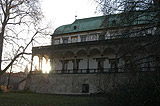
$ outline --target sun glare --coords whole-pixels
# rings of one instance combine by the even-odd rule
[[[49,58],[48,61],[43,57],[42,64],[42,68],[42,73],[49,73],[51,71],[50,60]],[[37,56],[35,56],[33,60],[35,61],[33,61],[34,63],[33,62],[34,66],[37,66],[38,71],[39,69],[39,64],[40,64],[42,63],[40,63],[39,62],[39,57]],[[34,68],[35,70],[35,67]]]
[[[42,73],[49,73],[51,69],[50,62],[50,61],[49,59],[47,63],[45,59],[43,59],[42,66]]]

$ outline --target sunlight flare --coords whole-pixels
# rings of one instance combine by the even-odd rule
[[[50,60],[47,61],[44,57],[42,63],[42,73],[49,73],[51,69],[50,62]]]

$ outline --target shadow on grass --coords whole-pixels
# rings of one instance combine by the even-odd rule
[[[32,92],[24,91],[20,92],[0,93],[0,106],[32,106],[106,106],[107,104],[106,99],[102,97],[98,97],[94,96],[95,97],[85,96],[73,96],[59,95],[43,94],[36,94]]]

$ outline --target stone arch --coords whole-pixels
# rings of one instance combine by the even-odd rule
[[[46,64],[48,60],[43,56],[42,59],[42,72],[44,73],[46,70]]]
[[[150,71],[154,69],[150,67],[154,67],[155,63],[153,60],[154,60],[152,56],[149,54],[153,54],[151,53],[156,50],[154,48],[153,46],[148,48],[149,47],[144,47],[144,45],[140,44],[135,48],[137,48],[141,47],[141,48],[134,51],[133,55],[131,55],[131,59],[134,58],[135,62],[134,60],[134,64],[137,64],[135,65],[138,71]],[[156,53],[155,51],[154,53]],[[135,57],[132,57],[133,56]]]
[[[151,53],[153,51],[155,50],[153,46],[149,48],[143,46],[146,44],[143,45],[141,44],[138,45],[134,48],[137,48],[142,47],[139,49],[135,50],[136,55],[137,54],[148,55],[148,53]],[[151,52],[150,52],[150,51],[151,51]]]
[[[91,48],[90,55],[92,56],[99,55],[100,56],[101,55],[101,51],[97,48],[93,48],[92,50]]]
[[[77,62],[76,60],[77,64],[76,68],[79,69],[87,69],[87,62],[88,56],[87,58],[88,55],[86,50],[83,49],[79,50],[76,54],[77,58]]]
[[[49,54],[45,54],[43,57],[42,63],[43,61],[42,65],[42,69],[43,73],[49,73],[51,70],[51,60]]]
[[[117,51],[118,57],[118,62],[119,60],[118,65],[119,70],[117,71],[122,72],[124,71],[125,63],[126,59],[124,55],[126,51],[125,48],[125,47],[126,46],[122,45],[118,47]],[[127,58],[128,58],[128,57],[127,56]]]
[[[65,71],[69,70],[73,70],[74,68],[75,55],[73,51],[69,50],[67,50],[64,54],[64,61],[63,70],[67,70]]]
[[[117,53],[118,51],[119,55],[123,55],[126,51],[126,48],[123,46],[121,46],[119,47]]]
[[[135,50],[130,52],[130,49],[132,48],[128,48],[126,47],[125,49],[125,46],[121,46],[118,51],[118,53],[120,53],[121,58],[118,60],[120,60],[120,64],[119,64],[121,67],[127,69],[125,70],[129,69],[127,68],[129,65],[132,58],[134,58],[135,61],[136,59],[135,64],[139,64],[137,65],[136,66],[137,69],[135,70],[140,70],[141,67],[145,67],[152,66],[152,63],[148,61],[152,60],[151,59],[150,57],[148,58],[142,58],[145,57],[148,55],[149,51],[150,50],[144,47],[136,50],[136,49]],[[136,45],[135,49],[136,48],[142,47],[144,45],[142,44],[136,44]],[[143,62],[144,60],[144,64]],[[145,62],[146,61],[148,62]]]
[[[103,52],[104,62],[104,67],[106,72],[109,72],[111,67],[112,67],[114,63],[112,62],[115,60],[116,56],[115,57],[116,54],[114,49],[110,47],[106,47],[108,48],[105,48]]]
[[[63,57],[63,53],[59,51],[56,52],[55,51],[52,55],[51,64],[51,69],[54,73],[55,70],[62,70],[62,65]]]
[[[40,55],[39,58],[39,71],[42,72],[43,72],[43,70],[44,62],[42,62],[47,60],[44,58],[44,55]],[[45,63],[46,65],[46,62]]]
[[[63,53],[59,51],[60,52],[55,52],[52,54],[52,58],[55,59],[61,59],[63,57]]]
[[[37,54],[32,57],[34,57],[38,56],[38,58],[42,57],[44,55],[41,54]]]
[[[77,57],[79,57],[87,55],[87,51],[83,49],[79,50],[76,54]]]
[[[103,54],[105,56],[111,55],[115,55],[115,50],[113,48],[109,47],[108,47],[104,49]]]
[[[97,68],[101,67],[100,59],[101,57],[101,51],[99,49],[95,48],[93,48],[90,52],[90,56],[89,61],[90,65],[89,66],[90,69],[99,69]]]
[[[46,60],[46,64],[50,58],[49,54],[45,54],[44,57]]]
[[[74,58],[75,55],[73,51],[69,50],[65,52],[64,55],[65,58]]]
[[[33,58],[33,71],[36,71],[36,73],[39,69],[39,56],[37,55],[36,54]]]

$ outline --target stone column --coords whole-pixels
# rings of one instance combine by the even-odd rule
[[[90,55],[87,55],[87,73],[89,73],[89,63],[90,65],[89,61]]]
[[[115,56],[115,72],[118,72],[118,53],[116,53]]]
[[[101,56],[101,70],[100,68],[101,72],[105,71],[103,70],[104,68],[104,64],[103,53]]]
[[[77,72],[77,56],[74,57],[74,59],[73,70],[76,74]]]
[[[42,71],[42,57],[40,55],[39,60],[39,71]]]
[[[44,59],[46,59],[46,64],[47,64],[49,60],[48,57]]]
[[[32,54],[31,60],[31,64],[30,73],[32,73],[33,59],[34,57]]]
[[[65,57],[62,57],[62,72],[64,72],[64,61]]]
[[[51,56],[50,61],[51,73],[53,73],[53,58]]]
[[[40,70],[42,73],[42,65],[43,57],[41,57],[41,70]]]

